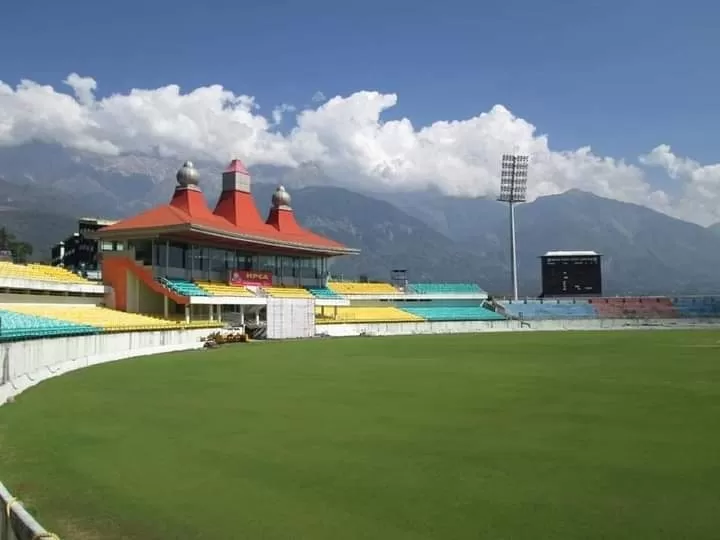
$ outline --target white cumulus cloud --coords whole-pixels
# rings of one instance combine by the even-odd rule
[[[318,90],[314,94],[311,98],[313,102],[317,103],[326,101],[327,99],[324,93],[323,92]]]
[[[273,109],[272,114],[273,121],[275,125],[279,125],[282,121],[285,114],[293,112],[297,109],[293,105],[287,104],[282,104]]]
[[[538,133],[535,126],[500,105],[469,119],[436,122],[425,126],[416,126],[407,118],[385,121],[382,114],[396,105],[399,96],[366,90],[328,99],[318,91],[313,107],[297,111],[287,103],[272,109],[269,119],[261,114],[255,99],[215,85],[186,90],[174,85],[151,89],[134,89],[129,92],[98,98],[96,80],[73,73],[64,81],[73,94],[25,80],[14,88],[0,81],[0,145],[16,145],[35,140],[62,144],[69,148],[107,155],[132,154],[154,154],[179,159],[213,160],[222,163],[239,156],[249,165],[268,164],[291,167],[314,165],[337,185],[382,190],[412,190],[435,188],[446,194],[461,196],[495,195],[498,190],[500,160],[502,153],[516,151],[531,155],[529,198],[578,188],[623,201],[635,202],[703,224],[720,220],[719,189],[720,165],[703,166],[673,154],[668,146],[659,146],[635,164],[597,155],[588,147],[560,151],[550,150],[548,135]],[[649,185],[645,175],[644,166],[660,166],[684,186],[682,198],[675,199]],[[295,127],[287,133],[277,128],[286,116],[294,115]]]
[[[661,167],[673,179],[681,182],[681,196],[674,201],[674,214],[702,224],[710,224],[720,220],[720,164],[702,165],[692,159],[676,156],[669,145],[659,145],[649,153],[640,157],[640,162],[646,165]]]

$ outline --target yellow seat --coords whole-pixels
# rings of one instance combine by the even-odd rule
[[[388,283],[368,283],[346,282],[328,282],[328,288],[337,293],[343,295],[377,295],[400,294],[400,292],[392,285]]]
[[[303,288],[291,287],[263,287],[263,289],[270,297],[285,298],[315,298],[310,292]]]
[[[414,315],[394,307],[350,307],[337,307],[337,316],[334,316],[334,308],[325,308],[324,313],[322,308],[316,308],[316,318],[319,323],[359,323],[408,322],[425,321],[421,316]]]
[[[37,264],[21,265],[2,261],[0,264],[0,278],[25,279],[23,280],[54,282],[63,283],[92,284],[89,280],[77,275],[66,269],[59,267]]]
[[[185,321],[185,317],[181,316],[173,315],[168,319],[173,322],[176,327],[180,326],[184,328],[214,328],[223,327],[224,323],[215,321],[205,320],[194,320],[188,323]]]
[[[249,297],[255,296],[250,290],[243,286],[237,286],[220,283],[217,283],[205,281],[196,281],[195,283],[209,294],[215,296]]]
[[[1,308],[10,311],[92,326],[108,331],[126,331],[177,328],[179,323],[153,316],[133,313],[128,313],[97,306],[36,305],[14,304],[5,304]]]

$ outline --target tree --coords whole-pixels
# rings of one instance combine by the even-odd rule
[[[14,234],[10,233],[5,227],[0,227],[0,251],[10,251],[14,262],[26,262],[33,252],[33,247],[28,243],[17,240]]]

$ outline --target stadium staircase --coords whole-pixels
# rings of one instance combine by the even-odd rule
[[[125,290],[127,286],[127,273],[130,273],[136,277],[151,290],[156,293],[167,297],[176,303],[184,305],[188,303],[187,297],[175,291],[159,281],[155,279],[150,268],[140,263],[125,256],[110,256],[107,253],[103,265],[103,279],[116,290]]]

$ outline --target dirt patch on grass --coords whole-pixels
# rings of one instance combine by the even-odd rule
[[[58,531],[52,531],[64,538],[75,540],[102,540],[107,538],[107,535],[101,532],[89,528],[84,525],[72,520],[63,520],[59,522]]]

